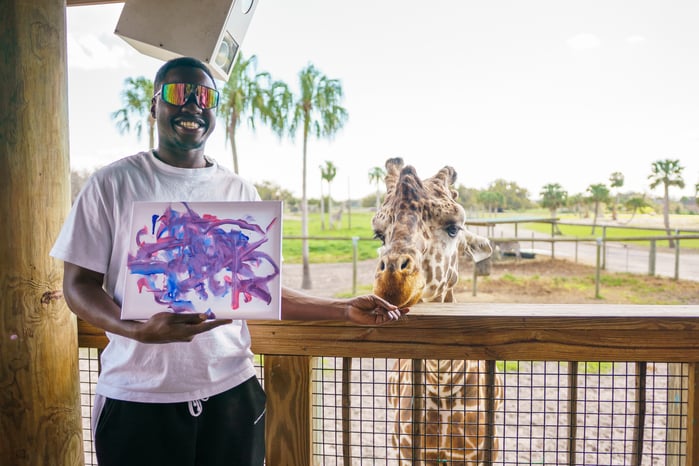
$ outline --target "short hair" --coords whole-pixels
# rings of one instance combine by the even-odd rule
[[[154,81],[154,89],[156,93],[161,86],[166,75],[171,69],[179,67],[185,67],[198,68],[204,71],[210,78],[216,89],[216,82],[208,66],[203,62],[193,57],[178,57],[165,62],[156,73]]]

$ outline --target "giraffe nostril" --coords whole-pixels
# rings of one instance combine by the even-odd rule
[[[401,270],[405,270],[408,266],[410,262],[410,260],[411,259],[407,258],[401,263]]]
[[[380,267],[379,265],[380,271],[384,271],[386,267],[385,261],[382,260],[380,263]]]

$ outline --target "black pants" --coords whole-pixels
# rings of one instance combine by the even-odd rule
[[[257,379],[253,377],[237,387],[204,400],[179,403],[143,403],[122,401],[107,398],[99,418],[95,433],[95,445],[99,466],[262,466],[264,461],[265,407],[266,397]]]

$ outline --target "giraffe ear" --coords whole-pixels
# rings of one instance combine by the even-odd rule
[[[492,255],[493,251],[492,246],[488,238],[473,234],[467,230],[463,230],[462,241],[463,252],[470,255],[473,259],[474,262],[479,262],[488,258]]]

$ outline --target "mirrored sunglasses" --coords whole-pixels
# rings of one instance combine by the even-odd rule
[[[156,95],[160,95],[162,100],[172,105],[179,106],[184,106],[194,93],[196,104],[202,109],[211,109],[217,107],[219,102],[219,92],[215,89],[203,85],[187,83],[168,83],[162,85],[161,90]]]

